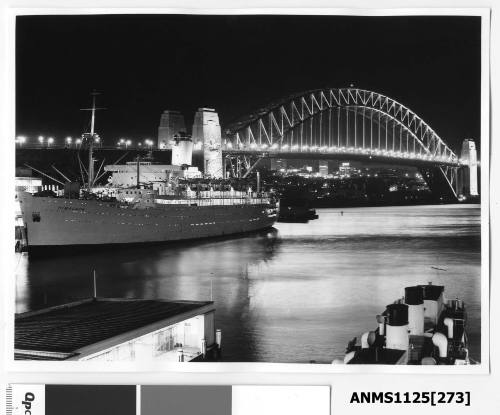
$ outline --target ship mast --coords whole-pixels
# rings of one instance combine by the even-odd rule
[[[136,188],[139,189],[140,187],[140,177],[139,179],[140,173],[140,157],[138,154],[136,161],[136,172],[137,176],[136,183]]]
[[[103,108],[96,108],[96,96],[100,94],[94,90],[91,94],[92,98],[92,107],[83,109],[81,110],[91,111],[91,124],[90,133],[88,136],[88,150],[89,152],[87,182],[88,192],[90,193],[91,189],[94,179],[94,171],[93,148],[95,140],[95,114],[96,110],[105,109]]]
[[[89,147],[89,154],[88,177],[88,190],[90,194],[90,192],[94,177],[94,168],[93,153],[94,135],[95,117],[96,105],[95,107],[96,96],[98,93],[94,91],[90,94],[92,95],[91,122],[90,140]]]

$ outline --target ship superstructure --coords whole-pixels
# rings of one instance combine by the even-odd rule
[[[381,315],[377,315],[378,327],[373,331],[365,332],[360,339],[360,344],[356,344],[356,337],[348,344],[344,361],[334,361],[334,363],[359,364],[398,364],[421,365],[463,365],[471,363],[468,350],[468,342],[466,330],[466,312],[464,302],[458,299],[445,299],[444,294],[444,286],[430,284],[406,287],[404,297],[392,304],[387,305],[386,309]]]

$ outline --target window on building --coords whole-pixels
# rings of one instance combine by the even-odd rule
[[[155,355],[157,355],[173,350],[175,345],[175,332],[174,334],[175,329],[174,327],[170,327],[166,329],[159,332],[155,334],[155,350],[154,348]]]

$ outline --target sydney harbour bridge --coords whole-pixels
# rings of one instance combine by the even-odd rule
[[[196,114],[191,136],[185,135],[187,141],[179,141],[179,124],[186,133],[183,117],[178,111],[167,111],[169,137],[162,141],[160,137],[161,122],[158,135],[158,151],[154,155],[155,159],[164,160],[167,153],[161,149],[172,149],[172,160],[176,159],[174,152],[190,161],[180,163],[190,165],[193,151],[202,150],[205,175],[215,178],[228,177],[248,177],[264,158],[307,160],[355,160],[393,165],[413,166],[418,168],[434,194],[457,200],[478,196],[478,160],[474,141],[464,137],[460,154],[456,154],[436,132],[419,116],[403,104],[383,94],[351,87],[319,89],[295,94],[273,102],[221,128],[218,116],[214,109],[200,108]],[[59,148],[80,150],[84,148],[90,134],[85,134],[71,145],[65,144]],[[57,145],[46,142],[45,146],[40,146],[32,148],[56,149]],[[115,146],[103,146],[101,141],[98,150],[117,150]],[[30,150],[30,144],[18,141],[18,147]],[[118,150],[132,151],[118,142]],[[152,150],[153,142],[146,139],[148,147]]]
[[[419,167],[430,186],[453,194],[454,198],[464,193],[477,196],[477,162],[473,140],[465,140],[474,147],[463,150],[459,157],[434,130],[421,118],[407,107],[391,98],[375,92],[354,88],[331,88],[314,90],[292,95],[268,105],[238,120],[224,129],[222,141],[222,150],[226,163],[234,174],[247,176],[263,157],[298,159],[332,159],[369,160]]]

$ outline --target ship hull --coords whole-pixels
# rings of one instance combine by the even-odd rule
[[[223,206],[193,206],[186,204],[156,206],[145,209],[138,209],[128,205],[112,202],[44,197],[36,197],[24,192],[18,195],[27,236],[27,248],[29,252],[57,251],[65,248],[80,249],[90,249],[105,246],[115,246],[137,244],[149,244],[190,240],[231,235],[257,231],[272,227],[276,220],[276,216],[270,204],[239,204]]]

